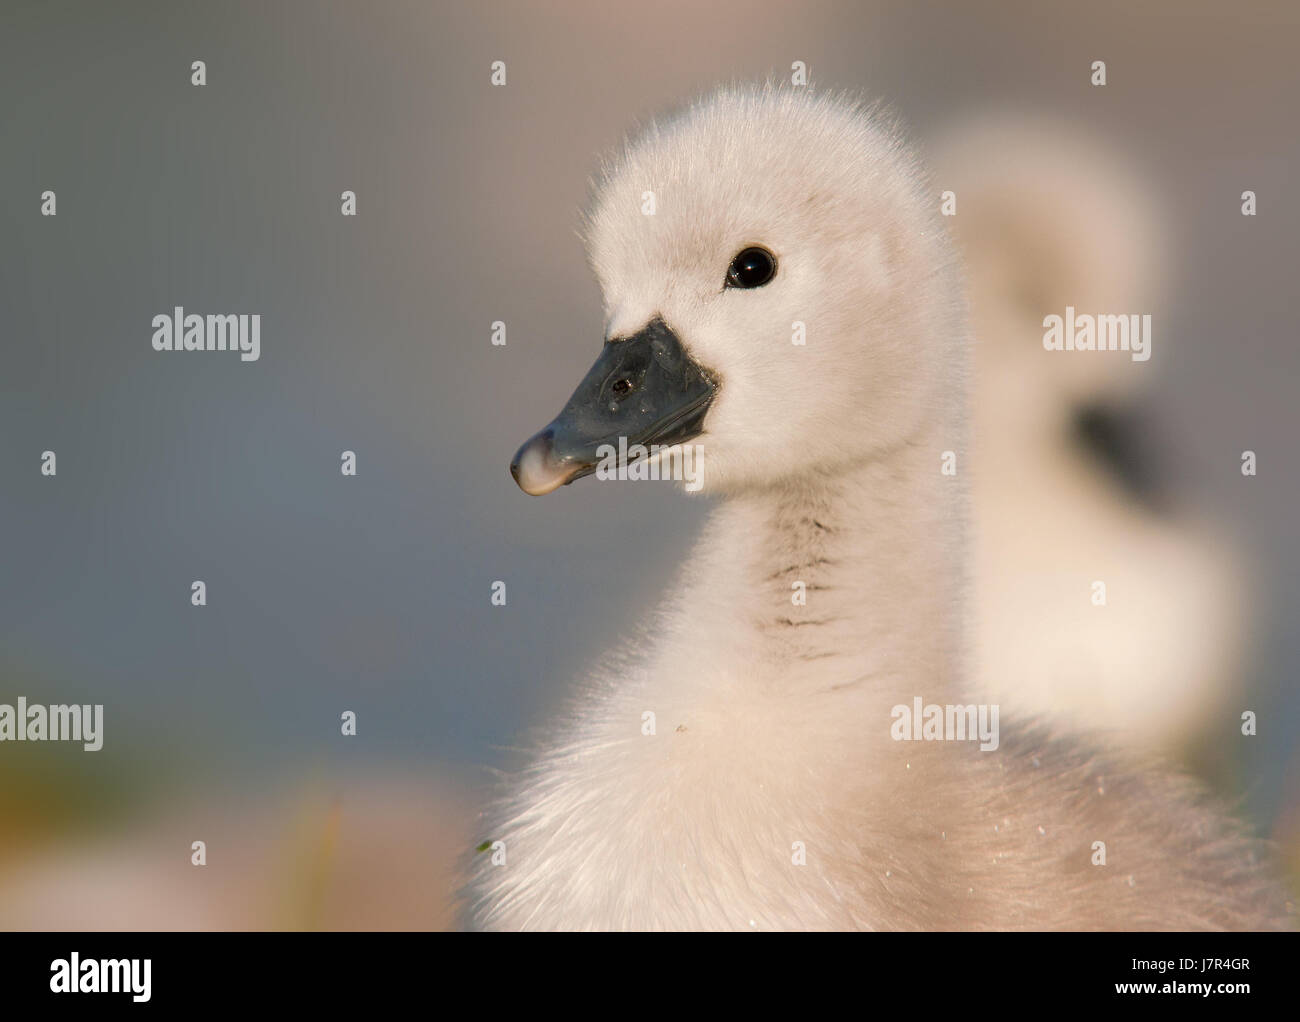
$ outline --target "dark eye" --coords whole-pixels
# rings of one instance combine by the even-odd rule
[[[776,270],[776,259],[772,253],[762,247],[749,247],[737,254],[728,268],[726,286],[747,289],[763,286],[774,277]]]
[[[628,393],[634,388],[631,380],[626,378],[621,378],[612,384],[612,389],[615,393],[620,395]]]

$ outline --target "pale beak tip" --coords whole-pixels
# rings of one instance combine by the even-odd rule
[[[510,467],[511,474],[517,484],[524,492],[534,496],[540,496],[551,492],[570,480],[577,471],[577,466],[557,461],[554,457],[553,434],[549,429],[538,434],[525,443],[513,457]]]

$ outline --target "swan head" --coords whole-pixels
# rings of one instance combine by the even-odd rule
[[[921,419],[935,414],[962,335],[960,303],[946,237],[938,222],[938,202],[893,126],[853,100],[799,89],[770,87],[720,90],[630,142],[598,184],[585,229],[590,261],[602,289],[606,318],[603,350],[558,417],[520,448],[510,469],[526,492],[541,494],[595,471],[602,445],[699,444],[702,488],[714,492],[783,484],[795,477],[834,472],[908,439]]]
[[[1064,425],[1080,411],[1128,405],[1152,373],[1153,363],[1134,364],[1127,353],[1065,353],[1043,350],[1044,317],[1063,314],[1068,305],[1088,314],[1154,314],[1160,324],[1169,269],[1169,232],[1155,186],[1115,141],[1053,116],[987,112],[964,119],[943,132],[934,148],[934,163],[945,185],[959,195],[960,211],[952,220],[955,242],[964,255],[974,333],[976,412],[985,427],[1012,435],[1025,429]],[[1158,342],[1162,353],[1172,338],[1162,329]]]

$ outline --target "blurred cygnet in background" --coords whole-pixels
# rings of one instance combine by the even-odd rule
[[[1107,730],[1138,748],[1199,759],[1192,745],[1218,717],[1227,696],[1244,685],[1245,573],[1224,537],[1202,523],[1168,491],[1161,469],[1162,439],[1149,433],[1140,397],[1176,342],[1165,325],[1168,244],[1152,193],[1114,147],[1053,120],[1007,116],[974,118],[945,132],[935,143],[935,191],[956,193],[957,213],[949,220],[968,267],[975,359],[972,454],[976,677],[997,702]],[[1045,316],[1065,316],[1069,305],[1080,315],[1152,315],[1150,359],[1139,362],[1126,351],[1045,350]]]

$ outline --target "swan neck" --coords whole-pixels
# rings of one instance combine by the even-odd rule
[[[964,481],[941,471],[941,451],[926,444],[909,444],[882,458],[830,476],[811,478],[767,491],[747,494],[723,505],[724,528],[739,539],[743,551],[734,560],[735,584],[750,597],[751,640],[759,645],[768,662],[788,662],[792,668],[819,661],[821,670],[793,670],[789,673],[830,689],[872,688],[937,699],[960,692],[963,687],[958,670],[964,625],[962,614]]]

